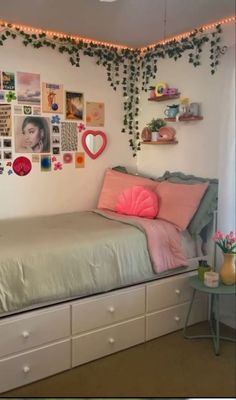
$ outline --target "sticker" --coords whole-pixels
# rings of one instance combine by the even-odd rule
[[[53,146],[52,151],[54,155],[59,155],[60,153],[60,147],[54,147]]]
[[[58,170],[62,170],[63,167],[61,162],[56,162],[54,165],[54,169],[55,171]]]
[[[41,110],[40,106],[34,106],[33,109],[33,115],[38,116],[42,115],[41,114]]]
[[[12,102],[10,101],[16,100],[16,96],[15,92],[10,91],[6,94],[6,98],[7,102]]]
[[[59,125],[52,125],[52,133],[55,134],[59,134],[60,133],[60,129]]]
[[[19,157],[18,157],[14,160],[12,168],[15,173],[20,176],[24,176],[28,175],[31,170],[32,166],[31,162],[27,157],[21,156]]]
[[[59,124],[60,122],[60,117],[57,115],[53,116],[51,119],[51,123],[54,124]]]
[[[65,164],[69,164],[72,163],[73,159],[73,154],[71,153],[64,153],[63,156],[63,161]]]
[[[32,113],[32,107],[30,106],[23,106],[23,111],[25,115],[31,115]]]
[[[12,140],[10,139],[3,139],[3,147],[6,148],[11,148],[12,146]]]
[[[4,160],[7,160],[12,159],[12,151],[4,151],[3,154]]]
[[[39,162],[40,161],[40,157],[39,154],[32,154],[32,162]]]

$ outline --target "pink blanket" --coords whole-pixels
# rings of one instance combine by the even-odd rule
[[[121,215],[111,211],[97,210],[93,210],[97,213],[104,216],[104,217],[135,226],[145,232],[147,239],[149,253],[153,266],[153,268],[156,273],[160,273],[167,270],[187,265],[187,260],[183,252],[180,233],[175,226],[168,222],[158,219],[149,219],[137,217]]]

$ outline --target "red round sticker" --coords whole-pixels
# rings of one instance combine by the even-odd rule
[[[31,161],[26,157],[20,156],[21,157],[17,157],[14,161],[12,167],[15,173],[20,176],[24,176],[28,174],[29,174],[30,170],[31,172],[32,165]]]

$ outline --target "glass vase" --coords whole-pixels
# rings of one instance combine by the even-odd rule
[[[235,258],[236,254],[234,253],[224,253],[224,260],[219,272],[221,280],[225,285],[232,285],[236,283],[236,271]]]

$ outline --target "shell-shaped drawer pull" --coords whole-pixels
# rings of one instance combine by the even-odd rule
[[[29,336],[29,332],[25,330],[25,331],[22,332],[22,334],[23,338],[27,339]]]
[[[175,293],[176,295],[180,295],[181,291],[179,289],[175,289]]]
[[[109,306],[108,309],[108,310],[112,315],[115,311],[115,308],[113,306]]]
[[[23,367],[23,371],[26,375],[27,374],[30,372],[30,367],[26,365],[26,366]]]
[[[111,336],[108,340],[108,341],[110,344],[114,344],[115,343],[115,339],[112,337]]]
[[[180,317],[179,316],[175,316],[174,319],[177,323],[178,322],[180,321]]]

